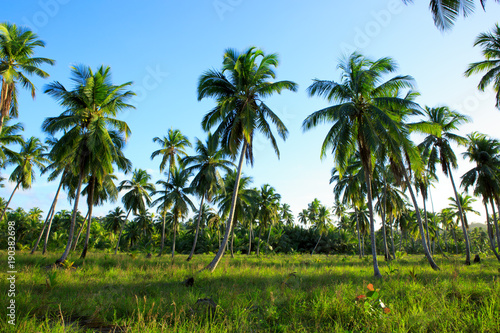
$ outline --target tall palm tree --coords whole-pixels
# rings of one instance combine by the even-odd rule
[[[104,218],[104,226],[106,230],[111,232],[115,234],[119,231],[123,222],[125,221],[126,217],[125,213],[121,208],[122,207],[117,207],[116,206],[114,210],[110,210],[106,216]]]
[[[132,211],[135,215],[145,212],[148,207],[151,206],[151,200],[150,193],[156,190],[154,184],[150,183],[151,177],[145,170],[140,169],[136,169],[133,173],[131,180],[125,180],[119,183],[118,191],[128,191],[122,196],[122,201],[127,212],[127,214],[121,227],[115,250],[115,254],[117,253],[124,227],[127,223],[128,217]]]
[[[474,46],[481,46],[483,55],[486,60],[470,64],[468,68],[465,72],[465,76],[469,77],[475,73],[486,72],[479,82],[478,87],[479,91],[484,91],[491,83],[496,93],[496,107],[500,110],[500,25],[497,23],[491,32],[481,33],[475,40]]]
[[[18,188],[27,189],[31,188],[32,184],[35,179],[35,167],[42,171],[45,167],[44,163],[49,163],[49,160],[44,155],[44,153],[47,148],[38,138],[32,137],[24,143],[18,156],[15,160],[17,166],[13,171],[9,179],[11,181],[16,183],[16,185],[0,216],[0,221],[2,220],[14,195]]]
[[[233,49],[227,49],[224,54],[222,71],[209,70],[200,77],[198,87],[198,100],[209,97],[216,98],[217,106],[202,119],[202,127],[207,131],[213,127],[218,126],[214,134],[221,138],[221,143],[224,148],[232,157],[236,157],[239,150],[240,154],[237,174],[230,212],[228,216],[226,231],[222,245],[213,260],[206,268],[212,271],[216,268],[223,255],[232,227],[234,212],[243,163],[246,157],[249,162],[253,164],[253,137],[259,131],[269,140],[279,158],[279,150],[268,120],[276,126],[278,133],[285,141],[288,131],[283,123],[275,113],[263,102],[263,98],[267,97],[285,90],[297,91],[297,86],[294,82],[288,81],[269,82],[277,76],[273,68],[278,66],[278,58],[276,54],[265,55],[261,50],[252,47],[241,54]]]
[[[279,218],[279,208],[281,196],[280,194],[276,193],[274,188],[268,184],[264,184],[260,190],[260,196],[258,200],[259,210],[258,216],[259,222],[259,244],[257,248],[257,254],[259,254],[260,242],[261,231],[264,229],[269,228],[269,234],[267,240],[266,253],[267,255],[267,248],[269,248],[269,242],[272,226]]]
[[[371,238],[374,275],[378,278],[382,276],[378,267],[376,251],[372,196],[372,182],[374,155],[380,144],[398,132],[398,123],[387,113],[391,106],[398,105],[407,105],[411,103],[403,98],[390,96],[395,89],[413,87],[413,79],[409,76],[396,76],[384,82],[383,76],[396,70],[398,65],[390,58],[382,58],[375,61],[370,60],[357,53],[353,53],[337,67],[342,71],[342,78],[340,83],[333,81],[317,80],[307,89],[310,96],[318,95],[326,98],[329,102],[337,104],[312,113],[304,121],[302,126],[305,131],[324,123],[333,123],[321,147],[321,156],[325,157],[328,151],[332,151],[335,163],[341,175],[345,170],[350,156],[357,151],[360,155],[367,185],[367,198],[370,217]]]
[[[478,201],[466,193],[459,194],[458,198],[459,203],[458,204],[456,198],[450,196],[448,199],[450,203],[449,206],[453,211],[458,220],[459,212],[458,208],[460,205],[463,216],[463,218],[466,228],[469,229],[469,225],[467,217],[467,213],[473,213],[477,215],[481,214],[475,210],[472,206],[473,202]]]
[[[442,168],[443,173],[450,178],[460,213],[460,218],[466,246],[466,264],[470,265],[470,245],[466,225],[463,216],[463,214],[452,172],[452,168],[455,169],[458,167],[456,156],[451,146],[451,142],[461,145],[467,144],[467,139],[452,132],[459,130],[458,126],[469,121],[467,117],[455,111],[450,110],[446,105],[440,107],[432,108],[426,107],[424,111],[427,122],[434,125],[437,129],[434,133],[428,134],[424,140],[419,146],[421,149],[427,163],[428,168],[431,173],[435,173],[436,169],[436,164],[440,164]]]
[[[172,203],[168,201],[169,199],[169,182],[163,180],[159,180],[155,183],[163,188],[154,190],[156,191],[151,192],[151,196],[160,196],[151,202],[151,207],[158,205],[157,211],[161,216],[162,220],[161,225],[161,237],[160,250],[157,256],[160,257],[163,252],[165,241],[165,235],[166,221],[169,209],[171,208]],[[170,170],[169,172],[166,178],[170,178]]]
[[[307,209],[303,209],[300,213],[299,211],[298,217],[299,223],[300,223],[305,226],[307,226],[308,222],[308,213]]]
[[[500,143],[498,140],[489,138],[486,135],[475,132],[468,135],[467,151],[463,153],[463,158],[468,158],[470,162],[475,163],[475,167],[465,173],[462,177],[461,185],[467,190],[470,186],[474,186],[474,194],[482,197],[487,211],[487,203],[490,202],[494,212],[494,201],[499,202],[500,190]],[[500,249],[500,232],[496,217],[494,220],[495,229],[496,233],[497,245]]]
[[[117,114],[123,110],[134,107],[126,102],[135,94],[127,89],[131,82],[118,85],[112,85],[110,68],[102,66],[95,72],[89,67],[85,66],[73,66],[71,69],[72,79],[75,84],[73,90],[67,90],[60,82],[53,82],[46,87],[45,92],[55,98],[66,110],[59,116],[47,118],[41,127],[48,133],[52,135],[63,130],[63,135],[51,150],[51,155],[59,161],[67,160],[72,162],[72,173],[79,176],[76,188],[72,221],[70,228],[68,241],[65,251],[56,263],[65,262],[71,248],[82,183],[96,165],[105,174],[113,174],[113,165],[126,172],[130,170],[130,165],[123,164],[121,149],[130,134],[130,130],[127,124],[123,121],[116,119]]]
[[[20,84],[31,91],[32,98],[35,98],[35,86],[25,75],[35,75],[44,78],[50,76],[38,66],[44,64],[54,65],[54,60],[41,57],[33,57],[36,47],[45,47],[45,43],[39,39],[37,35],[30,30],[25,28],[18,28],[15,24],[5,23],[0,23],[0,80],[1,84],[0,97],[0,134],[2,131],[3,124],[5,118],[17,118],[18,114],[17,91],[16,85]]]
[[[284,223],[289,226],[292,226],[294,221],[294,217],[289,204],[285,203],[283,203],[280,209],[281,215],[281,219],[283,222]]]
[[[185,136],[177,129],[170,129],[167,135],[162,138],[158,137],[153,138],[153,142],[160,143],[161,148],[153,152],[150,159],[154,159],[156,156],[162,156],[162,160],[160,164],[160,172],[163,172],[168,162],[168,171],[167,182],[169,182],[171,173],[175,165],[175,159],[180,160],[183,156],[187,156],[186,147],[191,147],[191,144],[186,136]]]
[[[462,15],[466,17],[473,13],[475,8],[475,0],[430,0],[429,5],[433,18],[435,24],[437,28],[443,31],[451,29],[454,23],[458,17]],[[478,0],[484,10],[485,8],[486,0]],[[406,4],[413,3],[413,0],[401,0]],[[499,2],[499,0],[494,1]]]
[[[167,196],[167,201],[172,204],[173,229],[172,261],[174,259],[176,240],[176,233],[179,223],[187,214],[190,208],[195,211],[195,206],[189,198],[188,195],[192,190],[188,185],[189,180],[191,173],[182,168],[183,164],[181,167],[174,167],[171,176],[171,182],[166,184],[168,193]]]
[[[230,167],[235,165],[230,161],[225,159],[225,152],[219,148],[219,141],[217,137],[209,133],[205,143],[197,139],[195,148],[197,155],[186,157],[184,160],[187,166],[186,171],[192,173],[196,173],[190,185],[198,195],[201,196],[200,207],[200,212],[206,198],[210,203],[217,191],[224,189],[224,182],[219,170],[230,171]],[[195,237],[191,251],[186,261],[191,260],[195,250],[198,237],[202,214],[198,214]]]
[[[319,208],[317,218],[314,227],[318,232],[320,236],[314,248],[311,253],[311,255],[313,255],[323,235],[324,234],[328,231],[328,227],[331,226],[332,220],[330,211],[324,206],[322,204]]]

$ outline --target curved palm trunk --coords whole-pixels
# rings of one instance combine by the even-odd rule
[[[377,279],[382,277],[378,265],[376,249],[375,228],[374,224],[372,196],[371,181],[371,176],[368,167],[368,163],[364,162],[363,167],[365,175],[365,179],[367,182],[367,196],[369,212],[370,224],[370,236],[372,251],[373,265],[374,271],[374,275]]]
[[[411,185],[407,174],[406,169],[403,168],[403,172],[405,181],[414,205],[416,215],[423,248],[426,257],[431,267],[435,270],[440,270],[439,266],[435,263],[429,250],[427,244],[422,221],[419,208],[417,202],[416,198]]]
[[[354,210],[355,208],[356,220],[356,226],[358,242],[359,250],[359,256],[360,260],[362,257],[362,253],[363,253],[362,249],[362,245],[360,233],[359,222],[359,216],[358,211],[355,205]]]
[[[250,255],[251,251],[252,239],[252,219],[250,220],[249,235],[249,246],[247,255]]]
[[[69,254],[71,248],[72,242],[74,235],[74,231],[77,213],[78,209],[78,205],[80,197],[81,188],[84,176],[83,170],[80,172],[78,184],[75,197],[75,201],[73,210],[71,223],[69,232],[67,245],[65,250],[60,258],[56,260],[55,264],[57,265],[63,263],[67,258]]]
[[[45,253],[47,249],[48,241],[52,224],[53,218],[55,214],[55,209],[57,204],[58,198],[58,196],[62,187],[63,182],[62,179],[63,179],[65,174],[63,174],[62,178],[54,199],[53,204],[53,208],[52,213],[49,220],[48,225],[48,226],[44,242],[44,246],[43,248],[42,255],[45,254]]]
[[[11,201],[13,196],[18,188],[21,182],[22,181],[18,181],[18,182],[11,195],[1,215],[0,220],[1,221],[2,221],[5,214]]]
[[[165,234],[166,216],[166,210],[164,210],[163,213],[162,230],[161,245],[160,250],[157,256],[160,257],[162,254],[164,248],[165,238]]]
[[[318,246],[320,241],[322,237],[322,234],[320,234],[320,236],[314,248],[311,253],[311,257],[313,255],[317,247]]]
[[[94,178],[90,189],[89,197],[88,218],[87,228],[85,240],[83,249],[81,254],[80,259],[85,259],[87,252],[90,235],[92,217],[92,213],[94,200],[94,194],[95,180]]]
[[[124,227],[127,222],[129,215],[132,209],[129,209],[129,210],[125,219],[121,226],[119,235],[117,243],[114,254],[116,255],[118,250],[122,234]]]
[[[32,250],[31,250],[30,254],[34,254],[34,253],[37,249],[45,230],[47,226],[54,209],[54,200],[53,203],[52,203],[45,221],[43,227],[37,240]]]
[[[199,233],[200,224],[201,218],[201,212],[203,205],[205,196],[204,192],[201,199],[201,200],[199,212],[197,222],[195,237],[191,251],[187,259],[187,261],[189,261],[193,258],[192,257],[194,254],[196,246]]]
[[[9,84],[5,81],[7,80],[2,80],[2,83],[0,99],[0,134],[2,131],[5,117],[8,117],[9,115],[10,110],[12,101],[12,91],[13,83]]]
[[[74,251],[76,248],[79,241],[79,239],[84,228],[88,223],[89,209],[88,210],[81,227],[80,228],[75,241],[73,243],[72,250],[70,251]]]
[[[426,201],[424,196],[422,195],[423,204],[424,214],[425,232],[426,236],[427,244],[430,244],[429,230],[428,225],[428,218],[427,214]],[[433,252],[432,254],[434,254]]]
[[[486,213],[487,218],[487,222],[488,236],[492,250],[498,261],[500,261],[500,256],[496,250],[492,227],[490,223],[489,213],[488,211],[487,202],[484,202]]]
[[[234,258],[234,249],[233,251],[234,237],[235,237],[234,234],[235,225],[237,224],[237,213],[235,212],[231,229],[231,237],[230,250],[231,258]]]
[[[237,197],[241,175],[243,163],[245,155],[245,151],[247,146],[245,139],[243,142],[240,159],[238,167],[237,176],[233,191],[231,208],[230,211],[227,223],[227,225],[223,241],[216,255],[212,261],[204,268],[213,272],[222,258],[226,245],[228,242],[230,232],[232,228],[232,225]]]
[[[464,215],[458,196],[458,192],[457,192],[450,166],[448,164],[448,171],[453,188],[459,212],[461,222],[462,230],[464,235],[466,250],[466,259],[465,263],[466,265],[470,265],[471,264],[470,259],[471,256],[470,251],[470,246],[468,234],[466,227],[466,224],[464,220]]]

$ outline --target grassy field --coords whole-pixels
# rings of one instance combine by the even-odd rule
[[[186,256],[178,255],[173,265],[168,256],[147,258],[143,255],[91,253],[85,263],[75,260],[77,268],[47,269],[46,266],[54,262],[57,255],[41,256],[19,251],[16,255],[17,280],[16,285],[16,328],[8,324],[5,315],[0,319],[0,331],[39,332],[317,332],[500,332],[500,264],[492,257],[483,259],[481,263],[467,267],[463,265],[464,257],[453,257],[449,260],[436,256],[441,271],[431,271],[423,256],[406,256],[389,264],[380,262],[383,279],[374,280],[371,260],[349,256],[301,255],[244,256],[239,254],[233,259],[226,255],[214,273],[196,273],[212,259],[213,255],[198,255],[190,262],[185,262]],[[8,288],[5,272],[2,272],[1,286],[3,296]],[[193,275],[194,281],[193,287],[182,282]],[[8,257],[4,250],[0,256],[5,263]]]

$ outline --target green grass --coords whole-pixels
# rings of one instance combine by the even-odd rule
[[[186,256],[178,255],[173,265],[169,256],[147,259],[142,254],[132,257],[126,254],[90,253],[85,263],[76,260],[77,269],[46,269],[58,256],[30,255],[24,251],[16,254],[17,282],[16,310],[17,324],[14,330],[3,315],[0,320],[0,331],[39,332],[93,332],[95,327],[106,327],[108,331],[127,332],[500,332],[500,264],[492,257],[484,259],[480,264],[465,266],[462,257],[453,257],[449,260],[436,258],[442,270],[433,271],[422,256],[407,256],[388,265],[384,261],[379,262],[384,278],[375,281],[370,260],[350,256],[298,255],[250,256],[238,255],[233,259],[226,255],[214,273],[196,273],[212,259],[213,255],[198,255],[190,262],[185,262]],[[367,294],[370,282],[379,290],[380,298],[391,311],[386,314],[376,304],[367,312],[363,301],[355,302],[356,295]],[[217,305],[214,314],[207,306],[196,304],[198,299],[211,298]],[[194,287],[187,287],[180,282],[191,276],[195,278]],[[2,291],[7,289],[6,274],[2,273],[0,285]],[[6,263],[6,252],[2,251],[1,258]]]

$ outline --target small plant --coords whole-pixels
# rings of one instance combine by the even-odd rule
[[[74,266],[74,262],[64,261],[63,263],[62,261],[62,266],[67,270],[74,270],[77,268]]]
[[[355,298],[355,302],[360,302],[358,303],[363,304],[363,308],[365,313],[370,316],[382,316],[383,314],[387,314],[392,311],[384,304],[380,298],[380,289],[375,289],[373,284],[369,283],[367,287],[368,291],[367,295],[359,295]]]
[[[393,268],[391,264],[389,262],[387,266],[388,269],[386,273],[389,275],[396,273],[396,272],[400,270],[396,268]]]
[[[415,270],[415,266],[413,266],[411,270],[408,273],[408,274],[414,283],[416,281],[417,277],[416,271]]]
[[[57,271],[53,271],[52,273],[48,273],[47,276],[46,281],[46,285],[47,289],[51,290],[52,289],[57,285],[57,281],[56,279],[57,275]]]
[[[396,251],[395,255],[397,260],[399,260],[403,258],[403,257],[407,255],[407,253],[402,251]]]

